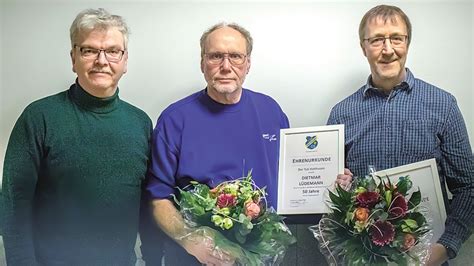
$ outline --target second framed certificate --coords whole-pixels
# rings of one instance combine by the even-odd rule
[[[332,185],[336,178],[337,174],[344,172],[344,125],[332,125],[326,126],[283,129],[280,132],[280,147],[277,214],[307,214],[326,213],[328,210],[325,200],[326,190]]]

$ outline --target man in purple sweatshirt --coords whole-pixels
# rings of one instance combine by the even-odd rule
[[[207,83],[207,87],[171,105],[162,112],[153,133],[152,160],[146,186],[152,199],[152,207],[155,220],[173,241],[165,242],[165,261],[167,265],[215,264],[220,265],[233,262],[233,258],[214,252],[212,239],[206,239],[194,234],[193,230],[186,227],[181,215],[173,203],[172,195],[177,193],[176,187],[183,188],[193,180],[214,187],[225,181],[235,179],[247,174],[250,169],[258,186],[266,188],[268,205],[276,208],[279,143],[279,129],[289,127],[289,120],[276,101],[268,96],[243,88],[242,85],[251,65],[252,39],[248,31],[236,24],[219,23],[208,30],[201,36],[201,68]]]

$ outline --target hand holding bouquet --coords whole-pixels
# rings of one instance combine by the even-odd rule
[[[251,172],[245,177],[225,182],[212,189],[206,185],[191,181],[192,190],[186,191],[180,189],[180,198],[177,202],[188,226],[194,229],[194,233],[210,239],[213,244],[213,251],[230,256],[235,259],[237,263],[244,265],[278,264],[282,260],[288,246],[296,241],[289,230],[280,217],[274,211],[267,208],[264,189],[258,188],[252,180]]]
[[[323,216],[318,225],[310,227],[320,244],[320,249],[330,264],[353,265],[385,265],[391,262],[401,265],[412,263],[418,264],[426,262],[429,256],[429,242],[432,236],[432,232],[426,219],[421,210],[421,194],[419,190],[409,194],[412,183],[408,176],[400,177],[397,184],[392,184],[388,178],[377,177],[378,184],[372,175],[367,177],[356,179],[353,190],[347,192],[339,186],[336,187],[336,193],[329,191],[330,207],[333,212]]]

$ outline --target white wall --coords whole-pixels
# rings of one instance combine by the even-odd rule
[[[74,79],[69,56],[70,45],[68,31],[70,25],[76,14],[87,7],[103,7],[114,13],[124,16],[132,30],[129,46],[129,71],[120,81],[121,97],[146,111],[155,123],[160,113],[167,105],[204,87],[205,83],[199,68],[200,55],[199,40],[201,33],[210,26],[220,21],[233,21],[241,24],[251,32],[255,41],[251,70],[244,87],[268,94],[277,100],[289,117],[293,127],[324,125],[331,107],[365,83],[370,69],[359,47],[357,34],[359,21],[367,10],[383,2],[341,1],[280,1],[276,2],[228,1],[102,1],[100,5],[92,1],[47,1],[3,0],[0,4],[0,62],[0,164],[2,164],[9,135],[16,120],[26,105],[34,100],[67,89]],[[407,65],[417,77],[443,88],[456,96],[470,134],[471,148],[474,138],[473,56],[474,4],[470,1],[446,1],[432,3],[428,1],[391,1],[406,12],[413,24],[413,38],[408,57]]]

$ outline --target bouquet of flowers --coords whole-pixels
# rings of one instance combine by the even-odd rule
[[[364,178],[359,178],[354,181],[353,190],[347,191],[338,185],[334,193],[329,191],[331,213],[323,216],[318,225],[309,227],[319,242],[321,252],[325,255],[329,264],[346,265],[385,265],[391,262],[398,265],[417,264],[423,264],[429,257],[429,245],[432,235],[432,231],[421,207],[421,195],[420,190],[413,192],[410,197],[408,192],[412,186],[409,176],[400,177],[398,183],[394,184],[387,178],[369,176]]]
[[[251,170],[246,177],[222,183],[211,190],[207,185],[191,182],[191,190],[180,190],[180,199],[176,200],[188,226],[195,228],[205,228],[211,230],[211,236],[215,245],[215,249],[224,251],[236,259],[237,264],[249,265],[278,264],[282,260],[288,246],[297,241],[283,222],[283,218],[275,213],[273,209],[267,209],[264,189],[258,188],[252,179]]]

